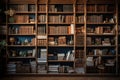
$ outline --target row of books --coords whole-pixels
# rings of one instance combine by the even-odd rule
[[[84,12],[84,5],[80,4],[82,5],[76,5],[76,11],[79,12]]]
[[[37,45],[40,46],[46,46],[47,44],[47,40],[45,39],[38,39],[37,41]]]
[[[82,36],[76,35],[76,45],[82,45],[83,47],[84,43],[84,36]]]
[[[46,63],[38,63],[37,70],[38,73],[43,73],[41,74],[47,73],[47,70]]]
[[[35,61],[30,61],[30,63],[24,63],[20,61],[15,61],[17,62],[9,62],[7,65],[7,72],[11,74],[18,73],[32,73],[30,72],[35,73],[36,73],[36,65]]]
[[[46,5],[39,5],[38,7],[38,11],[42,12],[46,12]]]
[[[87,16],[87,22],[88,22],[91,23],[89,22],[94,23],[115,23],[115,20],[114,16],[112,17],[100,15],[91,15]]]
[[[58,5],[49,5],[49,12],[73,12],[73,5],[62,5],[58,4],[60,5],[56,4]]]
[[[87,11],[90,12],[105,12],[114,11],[114,9],[113,5],[87,5]]]
[[[95,11],[99,12],[103,12],[114,11],[114,8],[108,5],[96,5],[98,6],[94,5],[87,5],[87,11],[93,12],[97,12]],[[49,5],[49,11],[52,12],[73,12],[73,6],[71,5]],[[10,9],[11,8],[17,11],[35,11],[35,5],[21,4],[17,5],[10,5]],[[76,11],[79,12],[83,12],[84,10],[83,6],[84,8],[84,5],[77,5],[76,7]],[[45,12],[46,10],[46,5],[39,5],[38,10],[38,11]]]
[[[62,65],[49,65],[48,70],[50,73],[73,73],[74,72],[73,67],[72,67],[68,65],[67,66],[65,65],[60,66]]]
[[[87,22],[96,23],[103,23],[103,15],[89,15],[91,16],[87,16]]]
[[[35,23],[35,19],[30,17],[29,15],[14,15],[13,17],[9,17],[9,22],[12,23]]]
[[[47,59],[47,49],[43,48],[38,48],[37,53],[37,64],[38,64],[37,68],[37,72],[40,73],[47,73],[47,69],[46,65]]]
[[[43,48],[38,48],[37,52],[38,54],[37,53],[37,58],[41,58],[42,59],[43,58],[47,60],[47,49]]]
[[[104,34],[115,33],[115,29],[110,26],[98,26],[96,27],[87,27],[87,33],[93,33],[100,34]]]
[[[49,34],[66,34],[64,35],[69,34],[74,34],[74,26],[70,25],[72,26],[49,26]]]
[[[13,21],[8,21],[11,23],[29,23],[29,15],[14,15],[14,19],[16,19],[12,22]]]
[[[16,11],[35,11],[35,5],[22,4],[18,4],[16,5],[10,5],[10,8]]]
[[[46,26],[38,26],[37,32],[39,36],[40,35],[46,34]]]
[[[49,22],[56,23],[65,23],[63,22],[68,23],[72,23],[73,21],[73,16],[71,15],[55,15],[57,16],[53,15],[55,16],[49,16]]]
[[[76,18],[76,22],[80,23],[84,23],[84,16],[77,16]]]
[[[33,34],[34,32],[34,26],[20,26],[18,27],[9,27],[9,33],[12,34]]]
[[[115,55],[115,51],[116,53],[115,49],[107,49],[103,48],[105,49],[87,49],[87,54],[90,55]]]
[[[83,58],[84,56],[84,50],[82,49],[77,49],[75,54],[75,58]]]
[[[38,22],[43,23],[47,22],[46,21],[46,15],[39,15],[38,18]]]
[[[59,61],[63,60],[72,61],[74,60],[74,50],[71,50],[67,51],[67,53],[63,52],[56,52],[58,51],[51,53],[49,53],[48,56],[48,60],[61,60]]]
[[[99,37],[94,38],[90,37],[87,37],[87,45],[102,45],[107,46],[114,45],[114,43],[115,45],[114,38],[110,39],[112,38],[99,38],[101,37],[97,38]]]
[[[49,45],[66,45],[66,37],[65,36],[61,36],[57,38],[51,37],[48,38],[49,42],[48,41]]]
[[[73,45],[74,44],[74,40],[73,36],[60,36],[58,37],[49,37],[48,40],[48,44],[51,45]]]
[[[113,58],[107,59],[103,59],[100,57],[95,57],[97,58],[93,57],[87,57],[86,62],[87,68],[88,66],[91,67],[89,66],[93,67],[97,67],[97,69],[103,70],[108,69],[104,67],[106,67],[110,66],[108,67],[114,67],[115,63],[115,59]]]

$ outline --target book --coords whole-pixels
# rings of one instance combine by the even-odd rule
[[[67,55],[66,58],[66,60],[70,60],[69,59],[71,52],[72,51],[68,51],[66,55]]]
[[[36,51],[37,50],[33,49],[33,53],[32,56],[35,57],[36,53]]]

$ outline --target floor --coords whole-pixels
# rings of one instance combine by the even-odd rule
[[[0,80],[120,80],[120,77],[102,77],[104,76],[100,77],[101,76],[97,77],[89,77],[83,76],[85,77],[80,76],[79,78],[79,76],[77,77],[63,76],[46,76],[48,77],[44,76],[8,76],[10,77],[5,77],[1,79]]]

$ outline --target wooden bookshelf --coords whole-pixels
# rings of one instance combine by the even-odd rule
[[[9,10],[11,9],[16,12],[12,14],[14,16],[6,15],[7,19],[5,24],[7,29],[6,39],[8,44],[6,47],[8,54],[16,53],[17,55],[15,58],[14,55],[15,54],[8,56],[8,64],[6,64],[11,66],[7,66],[9,75],[12,71],[10,68],[14,68],[13,72],[14,74],[18,74],[17,69],[16,70],[14,66],[19,66],[18,62],[21,62],[23,64],[30,64],[26,66],[32,68],[30,69],[34,69],[34,72],[30,72],[26,73],[25,72],[21,73],[20,74],[42,74],[47,74],[45,75],[52,74],[56,75],[59,74],[66,75],[70,73],[70,75],[88,75],[88,74],[92,75],[97,74],[95,75],[112,74],[116,75],[120,74],[120,70],[118,69],[119,65],[119,58],[120,51],[119,53],[120,46],[118,45],[119,41],[119,32],[120,32],[117,26],[119,26],[119,13],[118,9],[117,0],[24,0],[24,3],[20,0],[7,0],[6,6],[8,11]],[[43,66],[43,72],[46,72],[44,73],[39,73],[40,67]],[[30,53],[34,53],[34,56],[30,57],[26,56]],[[100,63],[104,69],[104,70],[99,69],[99,67]],[[21,57],[20,54],[23,54],[26,53],[25,57]],[[59,60],[60,57],[65,58]],[[98,55],[93,55],[95,54],[100,54]],[[25,60],[20,60],[23,58]],[[36,59],[31,59],[31,58],[35,58]]]

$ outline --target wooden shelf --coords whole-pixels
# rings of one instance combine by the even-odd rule
[[[116,55],[87,55],[87,57],[100,57],[98,56],[105,57],[116,57]]]
[[[48,12],[48,14],[63,14],[61,15],[68,14],[75,14],[72,12]]]
[[[48,34],[48,36],[73,36],[75,34]]]
[[[37,34],[9,34],[7,35],[14,36],[35,36]]]
[[[87,33],[88,36],[115,36],[115,34],[111,33],[105,33],[101,34],[91,33]]]
[[[9,57],[9,59],[35,59],[35,57]]]
[[[82,23],[76,22],[76,25],[84,25],[84,23]]]
[[[38,25],[46,25],[46,21],[45,23],[42,23],[38,22]]]
[[[39,11],[36,13],[41,14],[46,14],[46,12]]]
[[[73,62],[75,61],[63,60],[48,60],[48,62],[64,62],[62,63],[67,62]]]
[[[48,75],[46,76],[53,75],[69,76],[74,75],[72,76],[95,75],[116,75],[119,73],[117,72],[118,58],[120,55],[116,52],[119,52],[120,44],[116,44],[120,41],[118,40],[120,33],[116,33],[118,32],[118,28],[119,20],[112,20],[116,18],[113,17],[117,17],[116,19],[118,19],[119,13],[117,6],[115,2],[116,0],[85,0],[23,0],[25,1],[17,0],[9,0],[6,4],[7,8],[5,9],[8,10],[12,7],[15,11],[16,10],[14,15],[18,15],[16,16],[15,17],[16,19],[12,21],[12,18],[9,18],[9,14],[6,18],[6,23],[0,24],[1,25],[5,25],[7,29],[6,40],[8,44],[6,47],[7,51],[11,53],[12,53],[12,51],[18,52],[20,48],[20,51],[24,52],[25,49],[27,54],[28,52],[33,53],[34,49],[35,51],[35,57],[22,57],[18,56],[14,57],[8,57],[8,62],[12,61],[16,62],[17,59],[22,62],[23,59],[30,63],[31,61],[30,59],[35,59],[32,61],[37,62],[37,58],[44,58],[40,56],[45,56],[47,59],[45,68],[47,68],[47,73],[15,73],[12,75]],[[108,73],[94,72],[96,73],[88,73],[87,70],[86,58],[89,57],[93,57],[95,58],[100,56],[103,58],[103,62],[105,63],[107,59],[111,59],[115,58],[116,62],[115,65],[115,72],[113,73],[108,71]],[[56,65],[72,67],[74,69],[76,69],[76,65],[82,65],[82,69],[83,67],[85,72],[84,74],[74,73],[49,73],[49,65]],[[65,53],[60,55],[67,57],[70,53],[70,57],[75,58],[73,61],[67,60],[53,60],[55,59],[48,60],[49,54],[53,56],[57,54],[54,53]],[[16,40],[15,42],[17,43],[17,39],[21,42],[23,43],[27,37],[30,42],[29,45],[9,45],[10,43],[9,41],[10,37],[14,37]],[[97,52],[97,50],[102,52],[104,49],[107,50],[106,54],[109,54],[112,50],[113,52],[112,53],[116,55],[88,55],[88,53],[92,51],[94,54],[96,49]],[[28,26],[32,25],[32,28],[25,28],[29,31],[27,33],[26,29],[26,34],[10,34],[9,32],[11,32],[15,33],[15,31],[16,27],[21,30],[21,33],[25,33],[24,30],[24,26],[30,27]],[[99,42],[104,42],[112,44],[113,39],[118,39],[113,43],[116,45],[101,45],[92,45],[88,45],[86,44],[91,44]],[[104,33],[100,34],[92,33],[87,33],[87,30],[89,30],[88,32],[100,31],[97,33],[106,32],[116,32],[114,33]],[[80,60],[80,64],[75,62],[78,58],[83,60]],[[54,45],[55,40],[60,45]],[[74,41],[72,45],[66,44],[72,42],[70,41]],[[50,45],[50,41],[53,42],[53,45]],[[57,25],[60,28],[55,29]],[[40,65],[42,64],[36,63],[36,68],[38,64]],[[24,15],[23,18],[20,16],[19,15]],[[109,27],[107,28],[102,28],[100,27]],[[75,56],[79,55],[79,58]],[[25,18],[29,19],[28,20],[24,19]],[[102,23],[104,22],[109,22],[107,23]],[[22,26],[22,29],[19,28]],[[74,34],[69,34],[69,33],[73,33]],[[35,44],[36,45],[32,45],[30,44]],[[11,22],[15,22],[13,23],[9,23]],[[15,23],[16,22],[20,22],[19,23]],[[65,29],[65,31],[61,31],[63,30]],[[74,26],[70,25],[73,24]],[[109,29],[106,31],[104,30]],[[58,33],[59,31],[59,34],[55,34]],[[87,40],[90,39],[90,41]],[[59,57],[59,55],[56,56]],[[61,5],[60,7],[58,6]],[[113,22],[115,23],[110,23]],[[46,35],[41,35],[44,34]],[[83,45],[78,45],[81,44]]]
[[[81,12],[77,11],[76,14],[83,14],[84,16],[84,12]]]
[[[35,47],[35,44],[34,46],[32,45],[6,45],[9,47]]]
[[[31,11],[17,11],[14,13],[19,14],[35,14],[37,12],[33,11],[35,12]]]
[[[92,25],[115,25],[117,23],[88,23],[88,22],[85,24]]]
[[[77,43],[75,47],[84,47],[84,45],[77,45]]]
[[[74,45],[47,45],[50,47],[74,47]]]
[[[60,23],[48,22],[48,24],[56,25],[60,24],[58,25],[70,25],[72,23],[61,23],[60,21]]]
[[[85,47],[104,47],[102,48],[106,47],[110,48],[111,47],[117,47],[114,45],[88,45]]]
[[[7,23],[10,25],[35,25],[35,23]]]
[[[114,12],[91,12],[87,11],[87,14],[114,14]]]

